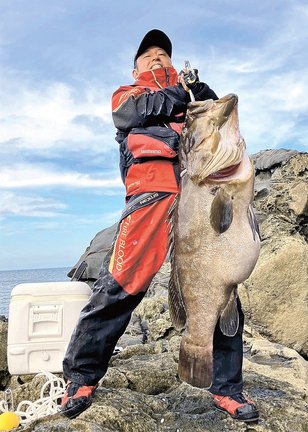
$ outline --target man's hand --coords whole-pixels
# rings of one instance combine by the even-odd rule
[[[199,83],[198,71],[197,69],[189,70],[185,70],[181,71],[179,77],[179,81],[187,92],[190,90],[194,90],[197,86]]]

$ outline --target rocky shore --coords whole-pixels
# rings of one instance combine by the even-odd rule
[[[92,406],[77,418],[70,421],[57,414],[33,422],[22,430],[40,432],[46,431],[115,432],[210,432],[234,431],[265,432],[308,432],[308,341],[308,307],[307,303],[308,267],[307,223],[308,219],[308,154],[289,151],[273,151],[269,150],[253,156],[256,173],[256,190],[255,203],[263,240],[260,258],[252,275],[240,288],[240,295],[246,315],[246,323],[244,337],[244,369],[245,391],[259,405],[260,419],[258,423],[247,424],[233,420],[213,407],[212,399],[209,393],[180,382],[177,373],[177,366],[180,335],[173,327],[169,317],[167,291],[170,266],[167,261],[153,281],[146,297],[135,311],[129,326],[119,343],[123,350],[112,358],[108,372],[101,381]],[[44,378],[29,376],[10,377],[7,370],[6,353],[7,321],[3,318],[0,322],[0,399],[4,398],[4,388],[11,387],[16,405],[23,399],[37,400]]]

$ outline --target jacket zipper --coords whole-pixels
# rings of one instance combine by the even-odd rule
[[[169,78],[170,76],[169,72],[167,68],[165,68],[166,80],[167,85],[169,86]]]
[[[166,81],[167,86],[169,86],[169,82],[170,82],[169,80],[170,76],[169,72],[167,68],[163,68],[165,69]],[[168,128],[169,130],[170,126],[170,125],[165,123],[164,122],[164,126]]]

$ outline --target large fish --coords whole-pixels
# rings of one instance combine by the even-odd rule
[[[244,140],[240,134],[238,116],[238,100],[237,95],[231,94],[215,101],[190,102],[180,142],[180,159],[184,169],[182,178],[181,191],[173,215],[173,239],[172,270],[169,289],[169,304],[171,318],[177,329],[186,328],[182,336],[179,358],[179,375],[181,379],[197,387],[206,388],[211,385],[213,364],[212,356],[214,331],[218,320],[224,334],[232,336],[236,333],[238,326],[238,313],[236,305],[236,286],[249,277],[258,259],[260,247],[260,238],[257,224],[252,207],[254,188],[254,172],[252,164],[247,154]]]

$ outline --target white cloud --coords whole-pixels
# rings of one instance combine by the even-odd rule
[[[48,199],[36,196],[22,195],[18,195],[11,192],[0,192],[0,215],[4,216],[9,215],[23,216],[34,217],[56,217],[64,214],[61,212],[66,209],[67,206],[63,203],[52,199]]]
[[[31,164],[13,164],[10,166],[5,166],[0,168],[0,189],[14,189],[33,188],[51,186],[78,188],[100,188],[98,189],[122,188],[123,184],[119,175],[110,175],[108,178],[104,177],[95,177],[77,172],[62,172],[59,170],[49,170],[43,166]]]
[[[91,147],[91,150],[102,153],[116,147],[114,140],[114,127],[112,122],[110,97],[107,90],[102,86],[94,88],[90,83],[83,83],[82,95],[75,89],[66,84],[60,82],[48,83],[39,87],[32,83],[28,83],[22,75],[15,76],[5,75],[5,71],[2,71],[2,78],[0,82],[0,96],[1,100],[0,115],[0,133],[2,145],[10,140],[10,146],[33,151],[57,151],[67,147],[67,142],[73,142],[74,150]],[[85,122],[76,121],[77,118],[86,118],[102,122],[100,129],[91,127],[91,121]]]

